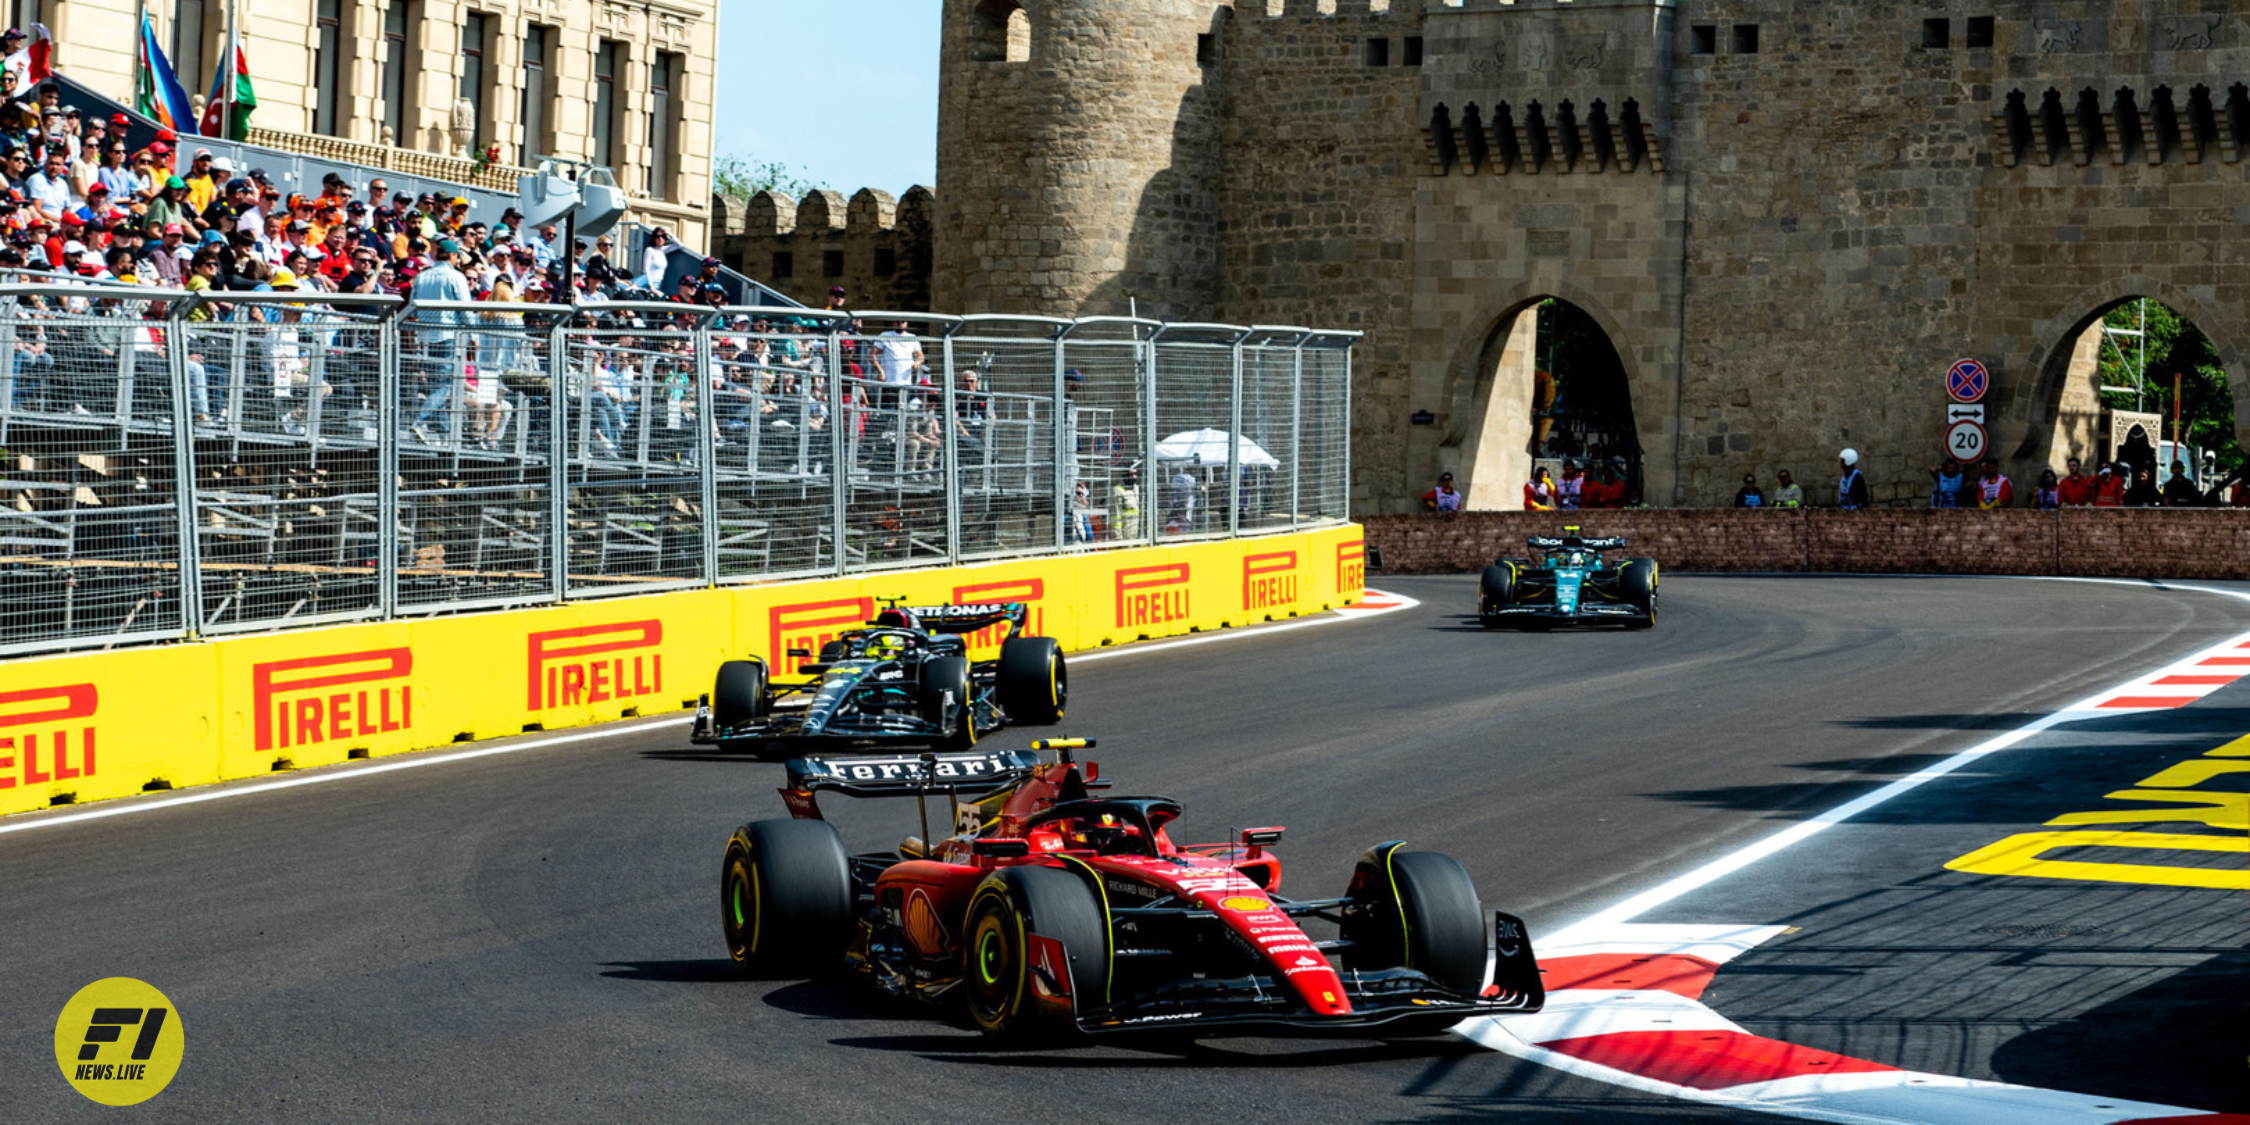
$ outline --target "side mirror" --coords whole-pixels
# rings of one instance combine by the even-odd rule
[[[791,648],[786,651],[786,656],[790,658],[803,658],[808,659],[813,655],[810,650],[799,648]]]
[[[1282,826],[1245,828],[1241,832],[1241,841],[1247,847],[1246,859],[1256,859],[1262,857],[1265,848],[1272,846],[1282,838],[1285,830]]]
[[[980,838],[972,842],[972,851],[974,855],[991,858],[1020,858],[1029,854],[1030,846],[1027,840],[1020,838]]]

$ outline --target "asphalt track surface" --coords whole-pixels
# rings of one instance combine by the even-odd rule
[[[171,1088],[130,1114],[149,1120],[991,1120],[1277,1120],[1730,1121],[1742,1114],[1615,1088],[1446,1039],[1411,1043],[1239,1040],[1003,1050],[942,1013],[881,1003],[845,985],[737,980],[720,945],[715,889],[720,846],[738,822],[781,815],[778,767],[695,752],[677,723],[645,721],[609,738],[0,835],[0,1117],[21,1122],[104,1115],[59,1079],[50,1038],[63,1000],[96,977],[133,975],[166,991],[186,1024],[187,1058]],[[1245,824],[1287,824],[1288,891],[1338,894],[1357,851],[1390,837],[1459,857],[1491,905],[1525,915],[1535,937],[2089,692],[2250,629],[2250,601],[2150,587],[2009,579],[1668,577],[1663,622],[1650,633],[1487,634],[1465,619],[1473,578],[1390,579],[1422,606],[1364,620],[1088,662],[1075,667],[1069,734],[1091,736],[1120,792],[1162,792],[1186,801],[1178,839],[1216,839]],[[2250,730],[2250,691],[2238,684],[2187,709],[2046,735],[2056,753],[1994,759],[1665,906],[1649,920],[1800,924],[1800,930],[1722,971],[1709,999],[1754,1031],[1901,1065],[2214,1110],[2250,1110],[2241,1001],[2250,977],[2242,894],[2118,888],[2080,899],[1940,871],[1945,859],[2095,801],[2146,771]],[[912,804],[829,802],[849,846],[884,849],[913,828]]]

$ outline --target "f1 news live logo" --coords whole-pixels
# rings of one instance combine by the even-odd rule
[[[1115,575],[1115,601],[1116,623],[1118,627],[1164,624],[1189,620],[1190,614],[1190,589],[1191,565],[1185,561],[1152,566],[1119,568]]]
[[[56,1060],[67,1083],[96,1103],[123,1106],[143,1102],[161,1092],[178,1072],[184,1053],[184,1030],[175,1008],[159,989],[130,977],[110,977],[90,983],[67,1001],[57,1019],[53,1039]]]
[[[1027,635],[1038,636],[1045,635],[1043,602],[1045,591],[1045,581],[1039,577],[1014,580],[956,586],[952,592],[952,603],[960,605],[1004,603],[1025,603],[1027,607]],[[983,649],[998,645],[1004,640],[1007,626],[996,624],[965,636],[965,642],[970,649]]]
[[[664,639],[662,621],[651,619],[528,633],[527,638],[527,709],[533,711],[657,695],[663,688],[662,654],[656,650]]]
[[[1299,597],[1298,551],[1290,550],[1246,555],[1243,560],[1242,585],[1242,604],[1245,611],[1269,608],[1294,606]]]
[[[414,662],[412,650],[404,646],[253,664],[254,747],[261,752],[412,729],[412,696],[410,680]]]
[[[1336,549],[1336,588],[1339,593],[1355,592],[1363,589],[1365,582],[1365,547],[1363,538],[1338,543]]]
[[[93,724],[100,698],[95,684],[78,684],[0,692],[0,790],[93,776],[96,770],[96,730]]]
[[[793,672],[809,658],[794,658],[786,655],[792,649],[800,649],[816,655],[823,644],[835,639],[844,630],[864,624],[874,615],[873,598],[863,597],[774,606],[769,612],[769,652],[777,668]]]

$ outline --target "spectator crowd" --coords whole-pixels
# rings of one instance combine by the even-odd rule
[[[491,223],[472,219],[469,199],[441,192],[396,193],[379,173],[359,184],[331,171],[317,187],[279,182],[263,168],[245,168],[164,128],[145,146],[128,142],[129,118],[88,114],[61,102],[61,86],[51,80],[18,92],[14,70],[0,70],[0,270],[92,280],[238,292],[280,291],[409,295],[417,277],[447,255],[467,286],[461,299],[562,302],[623,297],[727,304],[728,295],[718,280],[720,262],[707,258],[669,289],[664,285],[676,247],[665,232],[656,232],[637,263],[619,262],[609,235],[565,247],[556,224],[528,225],[512,206]],[[576,264],[566,283],[565,256]]]

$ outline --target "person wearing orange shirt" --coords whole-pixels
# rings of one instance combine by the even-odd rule
[[[2066,460],[2068,474],[2057,482],[2057,492],[2061,506],[2068,507],[2090,506],[2094,501],[2095,479],[2083,473],[2080,458],[2071,457]]]
[[[2105,465],[2101,467],[2094,486],[2092,504],[2096,507],[2114,508],[2123,506],[2126,487],[2121,463],[2117,466]]]
[[[1982,476],[1974,487],[1979,509],[1986,510],[2011,507],[2013,500],[2012,482],[2002,474],[1997,460],[1989,458],[1982,463]]]

